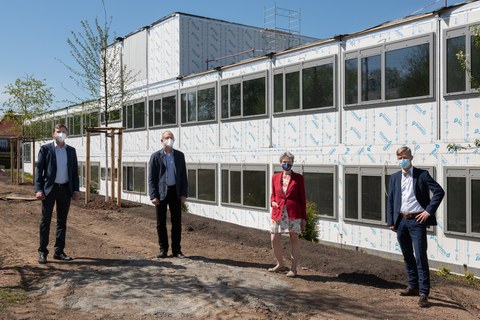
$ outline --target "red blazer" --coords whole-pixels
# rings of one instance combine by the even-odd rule
[[[291,220],[296,219],[307,219],[306,210],[306,199],[304,182],[304,178],[303,176],[292,171],[291,179],[285,194],[282,192],[282,183],[281,179],[284,172],[277,173],[272,176],[272,182],[270,202],[271,204],[274,200],[278,205],[278,207],[272,207],[272,211],[271,215],[273,220],[278,221],[280,220],[284,206],[286,206],[288,215]]]

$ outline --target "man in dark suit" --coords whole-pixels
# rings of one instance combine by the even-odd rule
[[[174,149],[173,150],[174,136],[171,131],[165,131],[162,135],[162,140],[163,148],[152,154],[149,163],[148,183],[149,187],[149,194],[151,201],[155,206],[156,210],[158,240],[160,248],[157,258],[163,258],[167,257],[169,245],[166,224],[167,204],[169,208],[171,219],[171,237],[172,253],[174,257],[183,258],[184,256],[181,250],[181,207],[188,197],[188,187],[187,172],[184,153]]]
[[[67,127],[62,124],[57,124],[52,131],[53,142],[44,145],[40,148],[36,165],[35,187],[36,198],[42,201],[42,210],[40,222],[40,245],[38,249],[39,255],[39,263],[43,264],[47,263],[49,236],[53,208],[56,204],[57,218],[57,222],[56,239],[54,247],[54,259],[63,260],[73,260],[70,256],[66,255],[64,251],[65,245],[67,217],[70,205],[71,198],[77,200],[80,198],[78,168],[76,149],[65,144],[65,139],[67,136]]]
[[[396,153],[399,164],[402,170],[392,175],[390,179],[387,207],[387,224],[391,230],[397,233],[397,238],[403,254],[408,282],[408,287],[399,294],[405,296],[412,296],[421,295],[418,303],[420,307],[429,307],[428,298],[430,290],[430,278],[427,251],[427,225],[437,225],[435,214],[444,196],[444,190],[430,175],[428,171],[413,167],[411,162],[413,158],[410,148],[401,146]],[[433,195],[430,199],[430,190]]]

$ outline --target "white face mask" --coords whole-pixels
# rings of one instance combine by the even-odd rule
[[[60,133],[56,133],[55,138],[57,141],[62,142],[67,138],[65,137],[67,137],[65,133],[61,132]]]
[[[174,139],[169,138],[165,140],[164,139],[163,144],[164,146],[172,148],[174,143]]]

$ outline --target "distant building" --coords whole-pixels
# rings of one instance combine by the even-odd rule
[[[10,138],[15,137],[18,135],[14,126],[14,122],[11,115],[6,114],[8,115],[4,115],[0,121],[0,169],[10,168]]]

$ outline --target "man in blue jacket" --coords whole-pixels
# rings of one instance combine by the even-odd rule
[[[63,124],[57,124],[52,131],[53,142],[41,146],[36,164],[35,187],[36,199],[42,200],[42,210],[40,222],[40,245],[38,249],[39,255],[39,263],[43,264],[47,263],[49,235],[52,216],[54,205],[56,205],[57,217],[57,227],[53,258],[60,260],[73,260],[70,256],[66,255],[64,251],[65,246],[67,217],[71,199],[76,200],[80,199],[79,186],[78,165],[76,152],[75,148],[68,146],[65,142],[67,135],[67,127]]]
[[[186,200],[188,196],[188,187],[187,172],[184,153],[172,148],[175,140],[172,131],[165,131],[162,135],[162,140],[163,148],[152,154],[149,163],[148,183],[151,202],[155,205],[157,222],[157,233],[160,250],[157,258],[163,258],[167,257],[169,246],[166,224],[167,206],[168,204],[171,218],[171,242],[172,253],[174,257],[183,258],[184,256],[181,250],[181,206]]]
[[[388,195],[387,210],[387,224],[391,230],[397,233],[397,238],[403,254],[408,282],[408,287],[399,294],[405,296],[412,296],[421,295],[418,303],[420,307],[429,307],[428,298],[430,290],[430,278],[427,251],[427,225],[437,225],[435,214],[444,196],[444,190],[430,175],[428,171],[413,167],[412,163],[413,157],[409,147],[400,147],[396,153],[399,166],[403,169],[391,176]],[[433,195],[430,199],[430,190]]]

